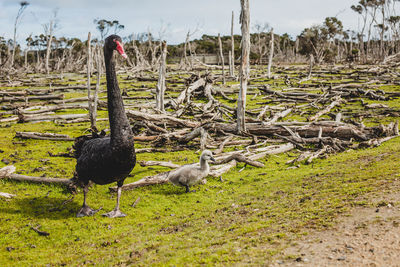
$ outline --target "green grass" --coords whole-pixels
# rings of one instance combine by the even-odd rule
[[[317,159],[312,164],[289,170],[285,162],[298,155],[296,151],[264,158],[265,168],[245,167],[241,164],[222,176],[222,180],[209,178],[207,184],[195,186],[196,193],[185,194],[183,189],[169,184],[154,186],[123,192],[121,210],[129,216],[116,219],[103,218],[100,214],[86,218],[75,218],[83,200],[82,192],[78,193],[72,202],[62,205],[69,197],[69,193],[61,187],[0,180],[0,191],[18,195],[12,199],[0,199],[0,266],[23,266],[96,265],[105,266],[122,264],[143,266],[152,265],[160,266],[213,265],[266,265],[277,254],[311,229],[325,229],[334,225],[338,215],[349,212],[352,206],[371,205],[370,196],[390,187],[392,181],[400,178],[400,138],[395,138],[377,148],[345,152],[331,156],[327,159]],[[16,131],[54,132],[76,137],[84,133],[90,127],[87,123],[59,125],[49,122],[20,124],[2,124],[0,131],[0,168],[6,165],[4,159],[15,165],[18,173],[39,176],[67,178],[72,177],[76,160],[49,156],[48,151],[53,153],[66,152],[73,142],[65,142],[13,139]],[[197,161],[199,155],[194,150],[166,153],[138,154],[138,160],[160,160],[183,164]],[[103,207],[104,212],[111,210],[115,204],[115,195],[108,193],[108,186],[95,185],[89,190],[88,203],[92,208]],[[162,167],[141,167],[137,165],[125,183],[137,180],[145,176],[168,170]],[[261,100],[248,98],[248,107],[259,108]],[[39,226],[42,231],[48,232],[50,236],[40,236],[30,228]],[[108,122],[97,122],[100,129],[108,128]],[[286,119],[305,119],[295,113]],[[359,103],[354,103],[348,109],[362,108]],[[133,209],[131,205],[139,196],[141,200]],[[86,94],[82,91],[68,97],[78,97]],[[393,121],[397,118],[389,117],[385,122]],[[101,117],[106,117],[106,112],[100,111]],[[154,84],[141,82],[151,88]],[[148,146],[137,143],[136,148]],[[134,84],[123,85],[133,89]],[[397,106],[395,99],[389,105]]]

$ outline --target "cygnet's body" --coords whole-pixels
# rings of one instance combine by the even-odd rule
[[[208,150],[204,150],[200,157],[200,167],[196,164],[184,165],[173,171],[169,175],[169,181],[177,186],[182,186],[186,188],[186,193],[190,192],[189,187],[198,183],[204,178],[208,176],[210,169],[208,162],[209,160],[215,162],[215,159],[213,157],[212,152]]]

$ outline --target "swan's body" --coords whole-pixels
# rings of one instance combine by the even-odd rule
[[[98,211],[90,209],[86,204],[86,197],[90,181],[102,185],[117,182],[118,189],[117,204],[114,210],[104,215],[110,217],[122,217],[126,215],[119,211],[119,203],[121,192],[121,188],[125,179],[135,166],[136,160],[132,130],[125,112],[120,91],[115,72],[115,65],[112,56],[115,49],[123,56],[126,57],[121,44],[121,38],[116,35],[112,35],[105,39],[104,53],[106,69],[108,109],[110,128],[111,132],[110,137],[97,138],[81,141],[77,154],[76,177],[79,183],[83,185],[84,189],[84,200],[82,208],[77,215],[79,217],[92,215]]]
[[[170,173],[168,177],[169,181],[175,185],[179,186],[183,186],[186,188],[186,192],[190,192],[189,187],[198,183],[204,178],[208,176],[210,169],[208,161],[215,161],[210,150],[204,150],[200,157],[200,165],[196,164],[184,165],[175,170]]]

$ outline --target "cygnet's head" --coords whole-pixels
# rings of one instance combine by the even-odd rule
[[[211,151],[209,150],[204,150],[202,153],[200,158],[206,161],[210,161],[215,162],[215,158],[214,160],[213,155]]]

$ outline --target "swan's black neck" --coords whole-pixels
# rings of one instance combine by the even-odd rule
[[[106,71],[107,89],[108,107],[108,111],[111,134],[111,147],[120,147],[132,143],[133,135],[128,119],[126,115],[121,94],[117,79],[115,68],[115,64],[113,58],[113,50],[107,49],[107,47],[104,47],[104,52]]]

